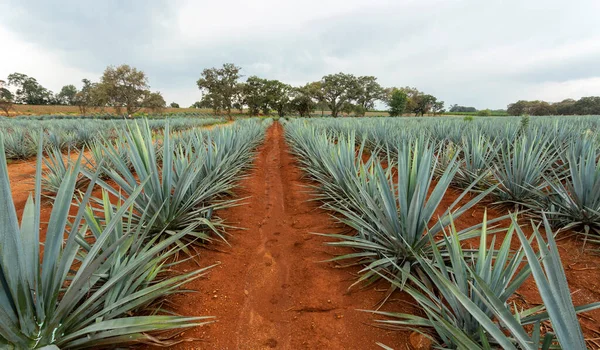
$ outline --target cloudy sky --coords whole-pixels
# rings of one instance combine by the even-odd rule
[[[320,79],[325,74],[340,72],[377,76],[383,86],[414,86],[445,101],[447,106],[454,103],[482,108],[501,108],[518,99],[541,99],[552,101],[600,94],[600,0],[559,1],[551,0],[413,0],[377,0],[217,1],[191,0],[87,1],[1,0],[0,5],[0,80],[16,71],[35,77],[44,86],[56,92],[65,84],[81,85],[81,78],[97,80],[107,65],[130,64],[146,72],[153,90],[161,91],[168,103],[174,101],[186,106],[199,99],[200,95],[195,83],[203,69],[229,62],[242,66],[244,76],[257,75],[297,85]]]

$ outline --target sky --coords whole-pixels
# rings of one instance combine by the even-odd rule
[[[166,101],[188,106],[201,97],[196,83],[203,69],[233,63],[241,67],[244,77],[255,75],[296,85],[318,80],[325,75],[339,72],[376,76],[381,86],[413,86],[450,104],[498,109],[520,99],[554,101],[600,94],[600,0],[557,1],[553,0],[414,0],[337,0],[265,1],[143,0],[64,1],[2,0],[0,4],[0,80],[14,72],[20,72],[36,78],[43,86],[57,92],[63,85],[74,84],[79,88],[84,77],[96,82],[107,65],[129,64],[146,72],[152,90],[161,91]]]

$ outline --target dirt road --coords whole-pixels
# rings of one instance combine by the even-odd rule
[[[201,292],[177,296],[172,300],[178,312],[185,315],[212,315],[218,318],[218,323],[188,331],[183,335],[202,338],[202,341],[178,344],[177,349],[378,349],[376,342],[381,342],[396,349],[404,349],[408,337],[406,333],[392,332],[370,326],[374,316],[356,309],[371,309],[384,294],[373,289],[347,293],[347,288],[354,280],[357,269],[348,268],[340,269],[329,263],[320,263],[337,251],[323,244],[327,239],[310,234],[314,232],[331,233],[341,231],[327,213],[317,207],[304,187],[308,184],[285,143],[282,126],[276,122],[268,131],[264,145],[259,150],[254,168],[235,194],[239,197],[249,197],[244,205],[222,211],[220,215],[229,223],[246,230],[230,230],[230,247],[223,245],[216,246],[221,251],[207,251],[199,258],[203,266],[218,262],[222,263],[210,272],[207,280],[198,280],[186,286]],[[397,304],[392,301],[387,307]]]

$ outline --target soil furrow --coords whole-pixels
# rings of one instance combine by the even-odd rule
[[[347,288],[352,284],[357,268],[336,269],[334,264],[321,262],[342,251],[322,245],[327,239],[310,233],[332,233],[341,231],[337,223],[311,199],[305,188],[307,183],[285,143],[282,126],[276,122],[268,129],[265,143],[260,147],[253,169],[247,178],[242,180],[235,196],[248,198],[244,205],[224,210],[219,213],[228,223],[245,229],[230,230],[229,246],[219,246],[219,251],[203,251],[199,259],[203,266],[220,262],[209,274],[207,279],[195,281],[186,286],[199,292],[177,296],[172,300],[178,313],[186,315],[213,315],[219,319],[215,324],[186,331],[183,336],[200,338],[202,340],[178,344],[178,349],[379,349],[375,342],[381,342],[396,349],[406,348],[407,334],[389,331],[371,326],[373,315],[356,309],[372,309],[384,294],[374,289],[348,292]],[[397,309],[399,301],[392,301],[385,306]],[[181,266],[183,271],[194,267],[191,262]]]

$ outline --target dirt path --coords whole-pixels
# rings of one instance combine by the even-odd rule
[[[322,245],[327,240],[309,233],[314,232],[340,232],[333,220],[313,202],[303,186],[307,185],[284,140],[283,127],[276,122],[268,131],[265,143],[259,150],[254,169],[242,182],[236,196],[249,197],[245,205],[225,210],[219,214],[229,223],[248,230],[231,230],[230,246],[218,246],[219,251],[208,251],[199,258],[203,266],[217,262],[222,263],[210,272],[207,280],[198,280],[186,286],[200,293],[177,296],[172,300],[177,312],[188,315],[213,315],[218,317],[218,323],[188,331],[184,336],[201,337],[202,341],[178,344],[178,349],[380,349],[375,343],[380,342],[398,349],[405,348],[408,334],[388,331],[370,326],[373,315],[356,309],[372,309],[383,294],[373,289],[347,293],[347,288],[353,281],[356,268],[335,269],[333,264],[320,262],[335,253],[334,249]],[[397,308],[397,302],[392,301],[387,307]],[[179,267],[183,270],[194,267],[190,264]]]

